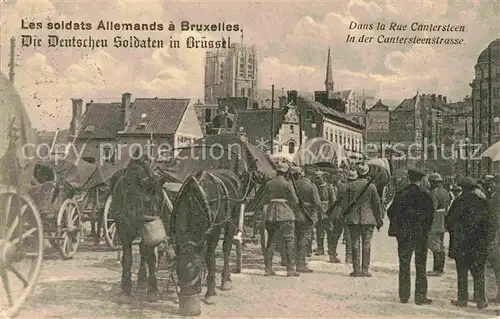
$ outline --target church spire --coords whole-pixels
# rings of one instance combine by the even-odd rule
[[[325,83],[324,81],[326,91],[331,92],[333,93],[334,89],[334,84],[331,66],[331,59],[330,48],[328,48],[328,53],[326,70],[326,74]]]

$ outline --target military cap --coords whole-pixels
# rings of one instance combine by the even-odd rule
[[[323,171],[319,170],[315,171],[315,176],[324,176],[325,174]]]
[[[430,174],[429,179],[430,182],[443,182],[442,176],[439,173],[435,172],[435,173]]]
[[[360,175],[367,175],[369,173],[370,169],[369,165],[365,163],[359,163],[357,167],[357,173]]]
[[[351,180],[355,180],[358,178],[358,174],[357,171],[353,170],[352,170],[347,173],[347,179]]]
[[[286,172],[290,169],[289,168],[288,164],[284,163],[277,163],[276,166],[276,170],[280,172]]]
[[[492,175],[486,175],[484,179],[485,181],[489,181],[494,179],[495,177]]]
[[[478,182],[474,179],[471,177],[464,177],[459,181],[458,185],[462,187],[463,189],[467,188],[468,189],[478,188],[480,187]]]
[[[417,168],[409,168],[408,170],[408,174],[413,180],[413,178],[417,179],[421,179],[426,176],[426,173],[423,171]]]

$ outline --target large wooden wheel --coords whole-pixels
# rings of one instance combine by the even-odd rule
[[[110,248],[116,249],[120,247],[121,243],[117,234],[116,229],[116,225],[113,214],[112,214],[111,210],[112,196],[110,195],[107,199],[104,208],[103,219],[104,235],[106,242]]]
[[[57,218],[55,243],[59,252],[63,259],[67,260],[72,258],[76,252],[80,243],[82,234],[82,229],[83,225],[79,207],[76,201],[72,199],[66,199],[61,206]]]
[[[19,194],[15,187],[0,184],[0,263],[0,273],[2,280],[2,291],[0,295],[0,302],[2,317],[9,318],[15,317],[24,303],[35,287],[40,274],[43,258],[43,228],[40,214],[33,200],[27,194]]]

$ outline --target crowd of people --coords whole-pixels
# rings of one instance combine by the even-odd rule
[[[496,302],[500,302],[500,176],[487,175],[481,182],[468,176],[455,180],[447,178],[446,183],[438,172],[430,174],[416,168],[409,168],[407,172],[409,184],[398,191],[387,211],[389,222],[388,235],[397,239],[399,263],[399,298],[402,303],[408,303],[411,293],[411,261],[414,253],[416,272],[414,300],[417,305],[429,304],[433,301],[427,298],[427,277],[439,277],[443,275],[447,256],[455,260],[457,275],[457,299],[451,301],[454,306],[463,307],[470,301],[474,301],[479,309],[487,307],[485,284],[485,269],[488,265],[494,268],[498,289]],[[343,233],[346,251],[345,262],[352,264],[351,277],[371,277],[370,269],[371,243],[375,228],[381,229],[386,211],[381,197],[370,176],[370,167],[364,161],[348,169],[344,178],[331,179],[328,173],[317,168],[312,174],[306,174],[301,168],[278,163],[277,176],[264,185],[255,207],[263,212],[263,224],[268,233],[268,241],[264,250],[265,276],[274,276],[273,263],[274,252],[277,247],[281,253],[281,264],[287,268],[287,276],[297,276],[314,271],[307,266],[307,259],[313,251],[318,255],[325,255],[324,242],[326,233],[327,251],[330,263],[342,263],[336,252]],[[474,283],[474,297],[470,300],[468,294],[468,274],[470,270]],[[433,266],[427,273],[427,262],[428,251],[432,252]],[[445,249],[445,232],[449,232],[448,255]],[[311,250],[315,230],[317,247]]]

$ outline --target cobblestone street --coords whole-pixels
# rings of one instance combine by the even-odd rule
[[[386,236],[387,229],[383,228],[380,232],[375,234],[372,252],[372,278],[352,278],[348,276],[350,268],[342,264],[328,264],[326,256],[314,257],[309,265],[315,272],[311,274],[303,274],[298,278],[287,278],[284,267],[277,267],[279,277],[263,277],[263,263],[256,246],[250,245],[245,252],[244,269],[241,274],[233,274],[233,291],[219,291],[218,303],[214,305],[202,304],[202,317],[249,318],[268,318],[272,317],[301,318],[326,317],[333,318],[375,318],[379,317],[408,318],[495,318],[497,306],[491,303],[488,309],[477,310],[472,302],[467,309],[459,309],[452,306],[449,300],[456,297],[456,281],[453,261],[447,258],[446,273],[442,278],[429,277],[429,290],[428,297],[434,300],[433,304],[426,306],[417,306],[412,302],[403,305],[398,302],[397,283],[397,260],[395,240]],[[174,295],[163,295],[161,302],[153,304],[145,301],[145,292],[136,289],[133,304],[120,304],[118,296],[121,267],[116,261],[116,252],[94,251],[101,247],[88,249],[82,248],[73,260],[67,261],[56,259],[45,261],[40,282],[35,292],[28,300],[18,318],[156,318],[177,317],[178,307]],[[488,289],[490,299],[495,293],[493,277],[488,274]],[[165,271],[159,271],[160,288],[164,292],[167,275]],[[136,273],[138,258],[134,259],[134,277]],[[274,260],[279,263],[279,256]],[[218,266],[222,265],[219,258]]]

